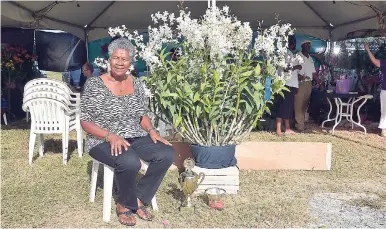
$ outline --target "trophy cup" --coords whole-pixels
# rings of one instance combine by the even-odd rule
[[[188,158],[186,159],[185,159],[183,164],[185,169],[185,171],[180,174],[179,178],[179,182],[181,186],[181,188],[184,194],[184,198],[182,202],[180,207],[180,211],[186,211],[190,213],[195,213],[195,206],[192,205],[191,196],[196,190],[197,189],[199,184],[201,184],[205,177],[205,174],[201,172],[201,173],[198,174],[191,170],[194,168],[195,164],[194,160],[192,158]]]

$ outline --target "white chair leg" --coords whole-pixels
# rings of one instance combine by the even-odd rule
[[[62,135],[62,143],[63,159],[63,164],[67,165],[68,153],[68,134],[67,130],[64,130],[63,134]]]
[[[36,134],[31,131],[30,133],[29,146],[29,164],[32,165],[33,154],[34,152],[34,147],[36,138]]]
[[[26,122],[30,121],[29,120],[29,112],[27,110],[26,115]]]
[[[151,201],[152,207],[154,211],[158,211],[158,207],[156,199],[156,196],[154,196]],[[141,171],[142,169],[145,174],[146,174],[149,164],[150,163],[141,160],[142,164],[142,166]]]
[[[98,174],[99,166],[100,163],[98,161],[94,160],[93,161],[93,162],[91,174],[91,181],[90,198],[90,202],[94,202],[96,193],[97,178]]]
[[[5,125],[8,125],[7,120],[6,113],[4,113],[3,116],[3,118]]]
[[[77,142],[78,152],[78,156],[81,157],[83,156],[83,136],[82,129],[80,125],[80,122],[77,124],[78,126],[76,130],[77,134]]]
[[[42,157],[44,156],[44,135],[42,134],[38,134],[37,138],[38,136],[39,148],[39,156]]]
[[[154,211],[158,211],[158,204],[157,206],[156,196],[154,196],[151,201],[152,205]]]
[[[104,177],[103,196],[103,220],[104,222],[108,222],[110,221],[111,213],[111,203],[112,195],[113,183],[114,173],[114,169],[106,165],[104,165]]]

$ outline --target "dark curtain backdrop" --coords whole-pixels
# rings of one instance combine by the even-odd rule
[[[56,33],[41,31],[36,31],[35,37],[36,41],[36,53],[38,57],[38,65],[40,70],[60,72],[70,71],[78,69],[87,61],[86,47],[85,42],[74,36],[68,33]]]

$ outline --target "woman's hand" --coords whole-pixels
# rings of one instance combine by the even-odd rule
[[[117,156],[121,154],[122,154],[122,147],[126,149],[124,150],[128,150],[128,148],[130,145],[127,141],[119,136],[114,134],[110,134],[108,137],[108,142],[110,143],[111,147],[111,155],[113,156]]]
[[[171,146],[172,144],[165,139],[160,136],[156,130],[152,129],[149,133],[150,136],[154,143],[157,143],[157,141],[163,142],[164,144],[169,145]]]
[[[369,47],[368,44],[364,44],[364,47],[366,51],[369,51]]]

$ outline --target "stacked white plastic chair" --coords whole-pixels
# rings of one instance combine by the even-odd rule
[[[71,98],[70,101],[72,103],[79,101],[80,103],[80,93],[73,93],[70,88],[69,88],[65,82],[55,80],[51,79],[43,78],[39,78],[30,81],[25,85],[24,90],[24,96],[28,93],[31,88],[35,88],[38,86],[50,86],[54,87],[58,89],[62,89],[66,94],[70,95]],[[27,110],[27,116],[26,118],[28,123],[29,119],[29,113]]]
[[[69,134],[71,130],[76,130],[77,136],[78,155],[82,158],[83,152],[83,142],[82,129],[80,123],[80,94],[76,93],[72,93],[70,89],[63,83],[59,81],[47,79],[36,79],[27,83],[24,89],[23,110],[31,114],[31,125],[29,147],[29,164],[32,164],[35,141],[37,136],[39,147],[39,154],[42,158],[44,151],[44,134],[62,134],[63,163],[67,165]]]

